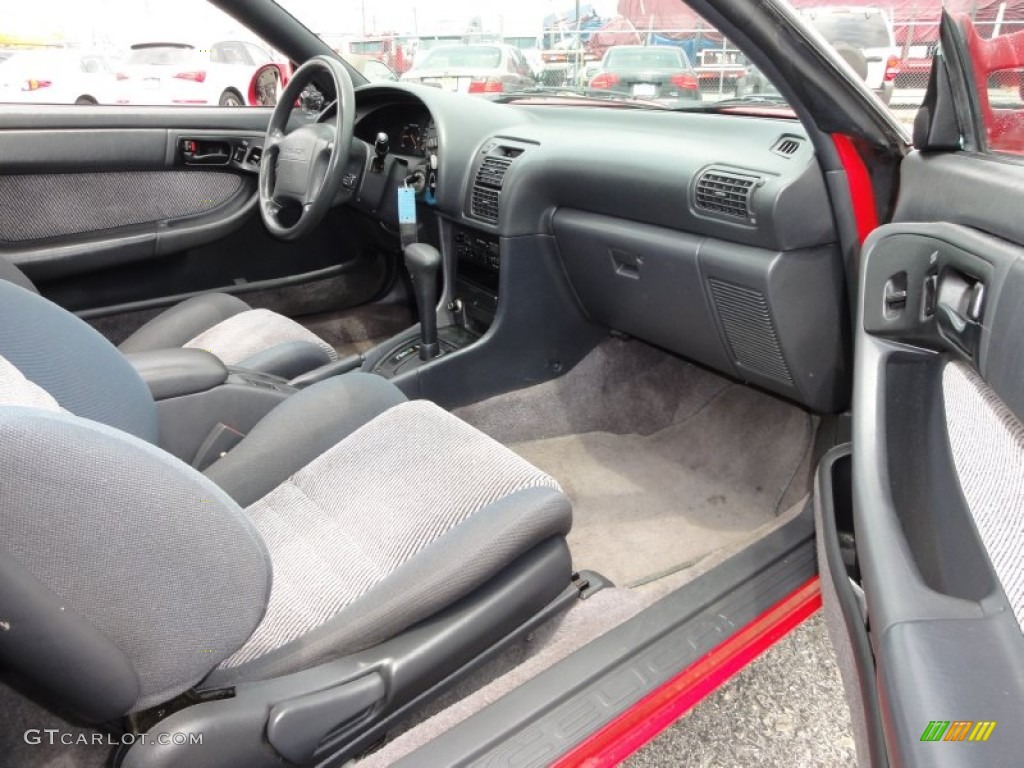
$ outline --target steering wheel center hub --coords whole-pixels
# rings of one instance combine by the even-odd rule
[[[270,233],[282,240],[294,240],[312,231],[339,197],[345,198],[352,192],[341,185],[352,148],[355,107],[354,89],[348,72],[340,61],[326,56],[318,56],[309,60],[297,70],[283,92],[272,114],[265,139],[259,179],[260,211],[265,225]],[[327,72],[333,81],[337,98],[337,109],[333,124],[325,123],[307,124],[289,132],[288,125],[298,97],[317,72]],[[281,214],[290,202],[302,207],[297,219],[287,224],[281,221]]]

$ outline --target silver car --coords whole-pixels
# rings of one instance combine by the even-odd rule
[[[430,49],[401,79],[408,82],[417,82],[438,87],[448,91],[469,94],[493,94],[521,90],[534,87],[536,83],[532,69],[520,50],[511,46],[496,44],[469,44],[444,46]]]

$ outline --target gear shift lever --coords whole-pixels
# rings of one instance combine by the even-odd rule
[[[428,361],[438,356],[440,350],[438,338],[436,308],[438,302],[437,287],[437,274],[441,264],[441,256],[437,249],[425,243],[414,243],[405,247],[404,252],[405,264],[412,278],[420,322],[420,346],[419,355],[421,360]]]

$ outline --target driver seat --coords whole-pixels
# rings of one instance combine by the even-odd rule
[[[226,365],[292,378],[338,359],[337,353],[333,346],[294,320],[267,309],[254,309],[237,296],[221,293],[206,293],[186,300],[164,311],[140,327],[118,346],[122,353],[134,353],[179,347],[204,349],[217,357]],[[0,257],[0,278],[38,294],[33,282],[14,264]]]

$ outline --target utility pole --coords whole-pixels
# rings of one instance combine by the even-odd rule
[[[574,79],[576,84],[579,84],[582,71],[582,61],[583,59],[581,29],[580,8],[580,0],[576,0],[575,5],[576,36],[575,67]]]

